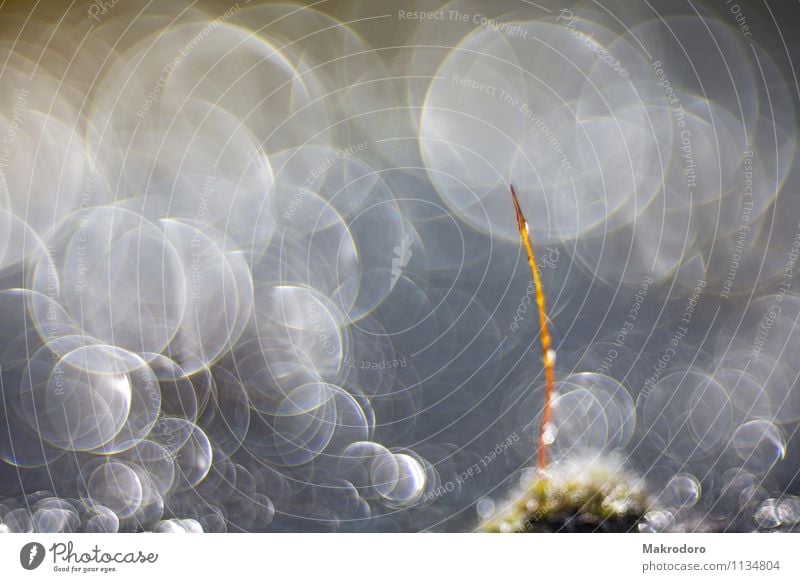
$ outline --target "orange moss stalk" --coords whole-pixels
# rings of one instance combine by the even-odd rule
[[[546,469],[548,461],[548,448],[553,440],[552,405],[555,389],[555,352],[552,348],[552,342],[548,327],[545,297],[538,267],[536,263],[527,222],[524,217],[513,184],[510,188],[515,209],[518,228],[524,246],[526,250],[534,281],[537,307],[539,315],[540,333],[546,384],[542,418],[539,431],[537,458],[537,467],[541,472]]]

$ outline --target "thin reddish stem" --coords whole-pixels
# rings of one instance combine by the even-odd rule
[[[510,185],[511,192],[516,214],[517,223],[520,235],[527,254],[533,277],[539,318],[542,353],[546,385],[541,424],[539,428],[537,460],[537,468],[541,471],[545,471],[548,461],[548,448],[551,441],[552,427],[552,402],[555,390],[555,353],[552,347],[552,342],[548,327],[545,297],[538,267],[536,263],[527,222],[522,212],[514,186]]]

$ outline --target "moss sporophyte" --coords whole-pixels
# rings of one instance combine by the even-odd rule
[[[623,457],[595,452],[584,452],[550,463],[549,447],[555,441],[556,431],[553,415],[556,396],[555,362],[556,356],[549,330],[545,295],[533,249],[529,227],[522,210],[515,188],[512,184],[510,188],[520,238],[525,249],[532,274],[539,317],[539,334],[541,339],[542,359],[545,376],[545,392],[538,435],[536,467],[512,494],[508,503],[493,517],[481,524],[480,531],[510,533],[573,531],[629,531],[634,530],[649,506],[649,498],[643,481],[625,468]]]
[[[552,347],[552,342],[548,325],[545,297],[539,271],[531,242],[528,224],[523,214],[514,186],[510,184],[510,189],[514,206],[517,224],[521,239],[526,251],[529,264],[532,272],[535,289],[535,294],[539,317],[542,354],[546,382],[544,403],[539,431],[537,457],[537,467],[540,472],[544,472],[547,468],[548,456],[548,447],[554,440],[554,427],[552,419],[552,404],[555,388],[555,352]]]

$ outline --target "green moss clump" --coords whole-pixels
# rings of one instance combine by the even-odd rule
[[[545,475],[537,474],[520,488],[506,505],[493,517],[481,525],[480,532],[508,533],[604,531],[621,532],[634,530],[651,503],[642,479],[625,468],[620,456],[587,456],[563,461],[553,464]]]

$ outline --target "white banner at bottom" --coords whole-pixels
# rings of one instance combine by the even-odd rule
[[[526,580],[549,579],[682,580],[800,580],[800,554],[797,550],[799,538],[792,534],[508,534],[111,534],[79,534],[69,535],[11,534],[0,536],[0,570],[3,580],[105,580],[109,581],[174,580],[292,580],[357,581],[374,579],[381,581],[426,581],[441,577],[450,580]]]

